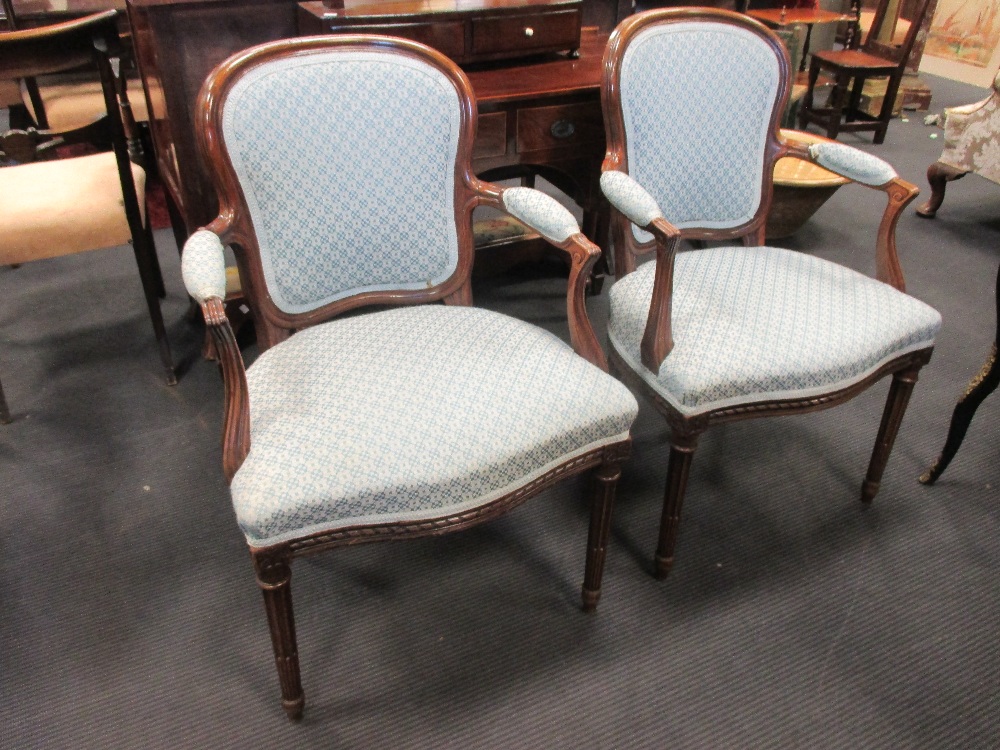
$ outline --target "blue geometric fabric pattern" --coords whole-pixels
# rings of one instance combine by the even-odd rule
[[[628,218],[632,222],[640,227],[648,226],[655,218],[659,218],[663,215],[655,201],[632,177],[625,173],[612,170],[601,173],[600,182],[602,191],[612,205]]]
[[[251,546],[263,546],[312,533],[360,524],[434,518],[483,505],[524,484],[577,454],[624,439],[639,408],[626,387],[576,354],[568,345],[542,329],[497,313],[474,308],[427,305],[348,317],[306,329],[264,352],[248,370],[252,449],[230,485],[237,519]]]
[[[562,242],[572,235],[581,232],[578,224],[572,214],[561,204],[552,197],[534,189],[523,187],[514,187],[503,190],[502,197],[507,212],[547,238],[557,243]]]
[[[304,312],[361,291],[423,288],[446,281],[458,265],[454,205],[454,166],[460,119],[460,103],[454,86],[443,73],[423,62],[378,51],[349,53],[337,52],[289,57],[248,72],[233,86],[224,105],[223,128],[225,143],[248,204],[260,248],[268,292],[279,309],[292,313]],[[287,137],[289,126],[295,127],[296,138]]]
[[[678,253],[676,257],[672,306],[672,331],[674,346],[655,374],[641,364],[640,345],[651,299],[655,262],[645,264],[616,283],[610,293],[609,339],[612,346],[647,383],[681,413],[691,415],[726,406],[785,398],[810,397],[858,382],[887,361],[905,353],[932,346],[942,321],[938,311],[886,284],[839,265],[805,254],[772,247],[722,247]]]
[[[620,84],[623,117],[627,136],[628,173],[650,194],[665,216],[675,227],[727,228],[751,221],[761,201],[765,141],[779,86],[779,58],[767,42],[746,29],[716,23],[690,22],[649,27],[636,35],[623,55]],[[638,240],[648,239],[649,235],[632,228]]]
[[[211,231],[201,229],[195,232],[185,241],[182,257],[182,277],[189,295],[199,303],[203,303],[206,299],[214,297],[224,300],[226,295],[226,283],[224,251],[219,237]]]
[[[810,154],[820,165],[836,173],[862,184],[873,186],[883,185],[898,175],[892,166],[880,158],[842,143],[815,143],[809,147]]]

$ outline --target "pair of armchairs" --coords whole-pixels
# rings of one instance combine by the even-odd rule
[[[220,215],[185,245],[182,267],[187,290],[199,301],[219,352],[226,394],[223,435],[223,468],[265,601],[284,707],[290,718],[300,717],[304,706],[290,593],[291,561],[298,556],[337,546],[454,531],[493,517],[567,476],[592,469],[595,481],[583,587],[584,609],[598,604],[615,489],[638,405],[629,390],[611,376],[585,307],[585,279],[600,253],[561,204],[529,187],[502,188],[479,180],[470,170],[477,109],[466,76],[444,56],[413,42],[368,36],[339,36],[275,42],[238,54],[217,68],[202,89],[197,123],[201,152],[216,173]],[[656,10],[629,18],[612,36],[605,58],[603,98],[609,145],[600,185],[617,211],[614,249],[618,279],[610,293],[609,358],[626,382],[649,397],[671,425],[670,464],[655,572],[665,574],[671,563],[686,479],[699,434],[711,424],[749,417],[820,409],[845,401],[885,375],[894,378],[861,499],[873,498],[918,371],[931,355],[939,314],[905,294],[893,236],[900,211],[918,192],[882,161],[840,144],[801,145],[781,139],[777,130],[791,81],[788,56],[778,38],[752,19],[720,10]],[[888,202],[876,242],[877,280],[808,255],[762,246],[774,163],[788,153],[818,163],[886,194]],[[471,308],[472,209],[486,205],[506,211],[542,235],[571,261],[566,301],[572,346],[509,316]],[[223,310],[225,245],[233,246],[263,354],[246,369]],[[681,238],[724,241],[721,247],[678,253]],[[636,256],[655,251],[656,261],[637,266]]]

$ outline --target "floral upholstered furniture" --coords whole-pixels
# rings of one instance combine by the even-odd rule
[[[294,719],[304,710],[290,592],[290,563],[295,556],[361,542],[439,534],[493,518],[565,477],[594,469],[595,487],[583,587],[584,609],[597,606],[613,496],[637,407],[634,396],[611,376],[584,307],[584,286],[600,250],[583,236],[571,214],[549,197],[525,186],[505,189],[477,180],[470,168],[476,109],[466,76],[444,56],[414,42],[351,35],[305,38],[268,44],[233,56],[209,76],[198,102],[199,141],[220,195],[220,215],[186,242],[181,266],[188,291],[199,301],[217,347],[226,387],[222,466],[263,593],[285,710]],[[544,236],[572,261],[566,301],[572,347],[548,332],[507,316],[471,307],[472,210],[479,205],[505,210]],[[263,354],[246,370],[223,310],[225,291],[223,245],[234,249]],[[340,316],[373,305],[381,309]]]
[[[609,294],[609,339],[612,368],[656,405],[670,424],[670,456],[655,568],[656,576],[665,577],[671,566],[690,464],[701,433],[714,424],[747,418],[810,411],[843,403],[881,378],[892,374],[892,386],[860,498],[867,503],[874,497],[920,367],[929,360],[941,319],[936,311],[906,294],[893,233],[902,210],[918,192],[884,161],[843,144],[824,142],[808,145],[781,138],[777,125],[788,95],[790,71],[787,52],[775,36],[752,18],[720,11],[683,9],[655,11],[630,17],[613,33],[606,53],[602,89],[608,146],[600,184],[612,205],[617,279]],[[887,204],[875,243],[877,280],[808,254],[762,246],[776,160],[790,154],[886,194]],[[677,253],[680,239],[739,243]],[[655,251],[655,261],[637,267],[636,256]]]
[[[929,200],[916,209],[919,215],[929,218],[934,216],[944,199],[947,182],[960,178],[971,172],[1000,184],[1000,71],[992,83],[993,91],[986,99],[973,104],[945,109],[944,135],[945,147],[937,161],[928,168],[927,178],[932,190]]]

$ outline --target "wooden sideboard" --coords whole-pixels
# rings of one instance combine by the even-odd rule
[[[481,64],[467,68],[482,114],[475,149],[474,169],[490,178],[530,171],[540,174],[578,201],[585,211],[585,229],[593,237],[601,232],[597,179],[604,148],[599,96],[600,64],[607,32],[632,9],[630,0],[584,0],[583,17],[603,18],[602,27],[583,30],[579,58],[571,59],[565,53],[536,56],[527,61]],[[194,134],[194,107],[202,82],[217,64],[233,53],[259,43],[298,35],[296,0],[128,0],[135,52],[147,94],[151,130],[159,171],[178,212],[185,233],[190,233],[214,219],[218,204],[211,183],[198,154]]]
[[[582,0],[397,0],[388,3],[364,0],[309,0],[299,4],[299,30],[303,35],[337,33],[370,33],[402,37],[427,44],[461,64],[516,58],[549,52],[574,51],[579,49],[582,20]]]

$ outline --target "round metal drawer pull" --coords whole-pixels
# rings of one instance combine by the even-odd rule
[[[570,120],[556,120],[550,127],[550,132],[553,137],[559,139],[565,139],[574,135],[575,131],[575,126]]]
[[[531,27],[525,27],[524,30],[524,35],[527,37],[532,37],[534,34],[534,29]]]

